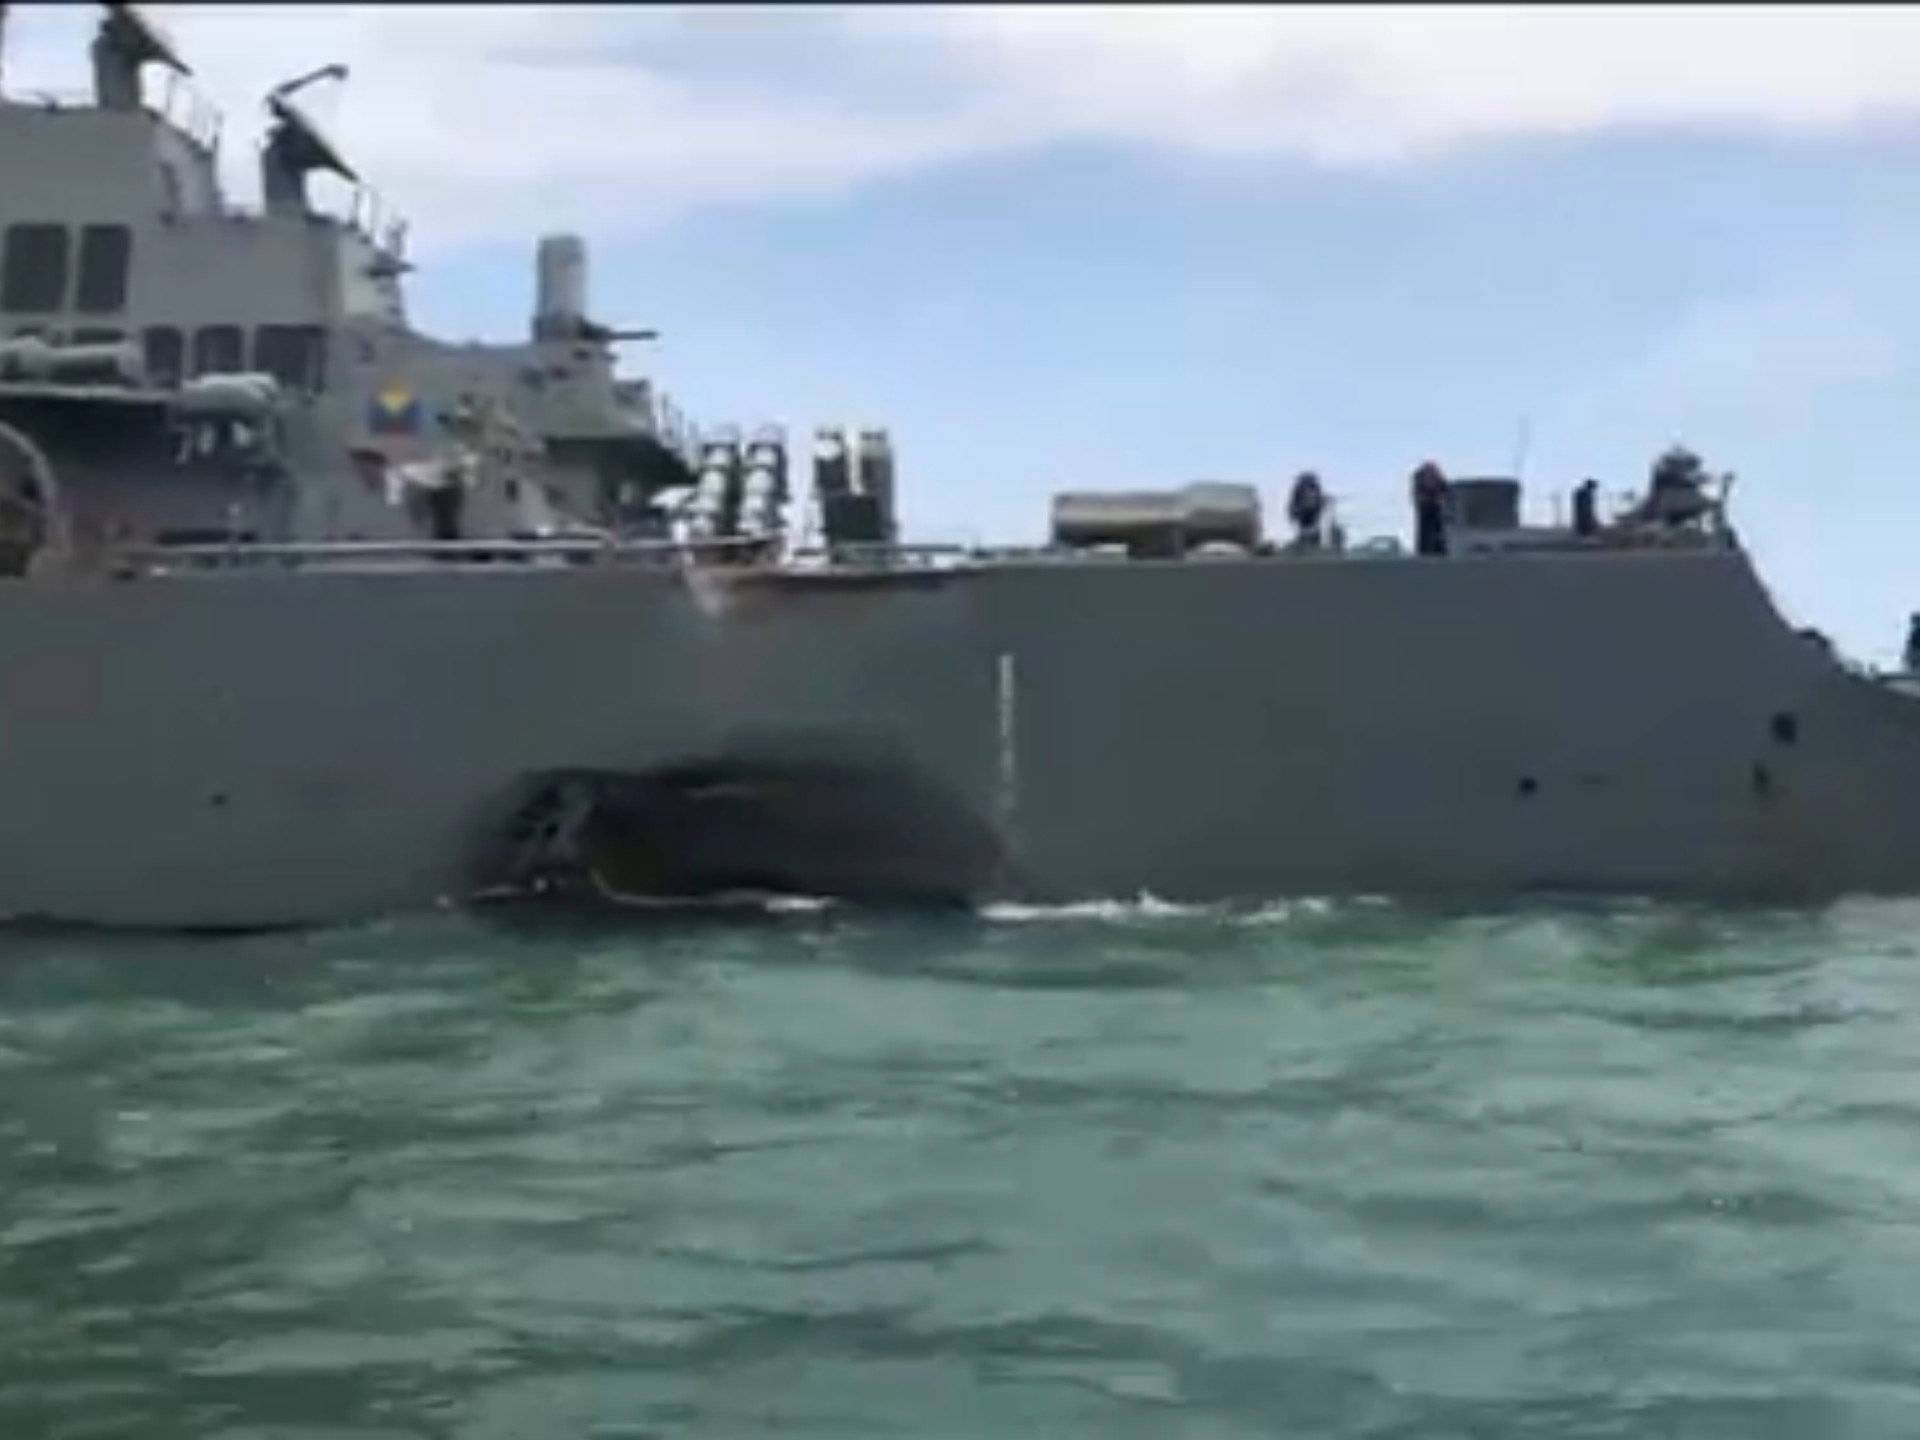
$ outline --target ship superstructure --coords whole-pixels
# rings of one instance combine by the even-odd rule
[[[528,339],[512,344],[451,344],[413,328],[405,308],[406,230],[299,104],[299,91],[345,72],[325,65],[271,91],[256,210],[232,205],[219,182],[219,118],[190,92],[187,65],[153,23],[131,6],[108,6],[93,44],[94,93],[81,105],[6,96],[0,118],[0,417],[45,453],[75,538],[162,545],[208,541],[365,541],[585,534],[666,535],[669,521],[654,502],[660,492],[691,483],[702,444],[647,380],[618,375],[616,346],[652,333],[600,325],[588,312],[588,258],[583,240],[560,233],[537,243],[536,300]],[[325,213],[309,196],[313,178],[324,173],[354,188],[344,214]],[[761,536],[784,528],[783,506],[759,494],[741,513]],[[480,435],[481,466],[456,463]]]

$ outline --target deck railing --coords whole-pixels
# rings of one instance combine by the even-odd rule
[[[169,70],[165,75],[159,97],[148,100],[149,108],[163,120],[181,131],[208,153],[217,153],[224,128],[224,116],[220,109],[189,80],[177,72]]]
[[[457,566],[477,573],[503,566],[629,566],[729,570],[779,570],[787,573],[924,570],[1010,563],[1071,565],[1116,558],[1048,547],[967,545],[950,543],[806,545],[783,544],[779,537],[727,537],[692,540],[584,538],[263,542],[246,540],[144,545],[112,545],[95,549],[81,565],[126,574],[262,569],[392,571]],[[1562,543],[1495,553],[1519,556],[1576,552],[1621,554],[1680,548],[1722,548],[1732,537],[1707,534],[1684,540],[1672,535],[1649,536],[1644,543],[1623,546],[1567,537]],[[1405,551],[1389,556],[1351,548],[1344,552],[1279,550],[1247,559],[1327,562],[1407,559]],[[1485,559],[1466,547],[1456,560]]]
[[[188,79],[169,69],[155,94],[150,86],[143,99],[144,111],[185,134],[193,143],[209,153],[217,153],[224,128],[224,116],[220,109]],[[10,94],[11,102],[56,111],[72,111],[98,109],[98,95],[89,87],[31,88]]]
[[[135,573],[249,569],[417,569],[447,565],[482,567],[547,563],[592,566],[646,566],[728,569],[923,569],[973,558],[976,552],[957,545],[886,545],[784,549],[772,538],[729,537],[698,540],[569,538],[438,541],[215,542],[114,546],[100,553],[97,562],[104,569]]]
[[[735,538],[690,542],[663,540],[620,541],[582,536],[547,539],[500,539],[441,541],[205,542],[185,544],[117,547],[112,553],[115,560],[142,566],[197,568],[276,567],[299,568],[425,562],[520,562],[558,560],[579,563],[672,563],[677,561],[714,562],[749,560],[768,547],[765,541]]]

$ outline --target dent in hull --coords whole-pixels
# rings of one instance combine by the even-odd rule
[[[485,896],[646,899],[696,899],[747,892],[885,903],[963,906],[993,894],[1007,863],[998,835],[960,800],[904,763],[764,752],[705,756],[638,772],[576,770],[530,775],[476,862],[473,890]]]

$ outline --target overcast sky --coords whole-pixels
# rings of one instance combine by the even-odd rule
[[[1240,477],[1263,484],[1273,513],[1294,470],[1317,467],[1359,534],[1405,530],[1405,474],[1428,455],[1456,474],[1508,471],[1521,451],[1533,509],[1590,473],[1611,492],[1640,484],[1656,450],[1682,438],[1737,475],[1736,518],[1788,618],[1825,627],[1862,658],[1889,660],[1920,597],[1920,287],[1920,10],[1885,8],[811,7],[150,7],[227,115],[225,156],[235,197],[252,203],[260,97],[271,84],[332,59],[350,64],[350,81],[313,90],[310,103],[363,172],[412,220],[414,317],[450,336],[508,336],[526,326],[535,235],[570,228],[590,241],[594,306],[607,321],[661,327],[663,341],[631,357],[697,418],[889,424],[900,454],[908,525],[929,538],[1039,539],[1052,489]],[[13,7],[5,83],[14,92],[84,86],[89,7]]]

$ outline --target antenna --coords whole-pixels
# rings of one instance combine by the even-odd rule
[[[108,3],[104,7],[107,12],[105,23],[111,27],[115,38],[138,56],[137,63],[156,61],[182,74],[191,75],[191,69],[179,57],[177,48],[154,21],[135,5]]]
[[[1519,421],[1516,445],[1511,473],[1514,479],[1523,478],[1524,465],[1530,446],[1530,417],[1524,416]]]
[[[149,20],[128,4],[109,4],[92,46],[95,102],[102,109],[128,111],[142,108],[141,71],[145,64],[156,62],[182,74],[192,73],[168,41]]]
[[[360,178],[313,123],[292,100],[293,94],[322,79],[344,80],[348,71],[344,65],[334,63],[320,66],[274,87],[266,96],[266,107],[273,122],[260,153],[262,196],[265,211],[270,214],[310,214],[306,185],[306,174],[316,170],[329,171],[351,184],[357,184]],[[377,222],[377,209],[369,221]]]
[[[345,80],[349,73],[347,65],[339,63],[331,63],[316,68],[298,77],[282,83],[269,92],[269,103],[283,101],[299,90],[322,79]]]

